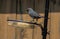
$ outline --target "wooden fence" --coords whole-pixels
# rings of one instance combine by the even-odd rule
[[[0,14],[0,39],[16,39],[17,36],[17,39],[18,39],[22,38],[20,36],[20,29],[19,28],[11,27],[13,26],[8,26],[7,17],[9,17],[15,19],[16,19],[16,14]],[[49,18],[50,18],[48,21],[48,32],[50,32],[50,34],[47,34],[47,39],[50,39],[48,38],[53,39],[60,39],[59,35],[60,37],[60,13],[58,12],[53,13],[49,14]],[[26,29],[25,28],[24,35],[23,39],[32,39],[33,36],[33,39],[42,39],[41,28],[39,27],[35,27],[34,30],[34,35],[32,35],[33,29],[30,28]],[[30,15],[24,14],[23,15],[23,20],[27,20],[30,21],[32,19],[28,16]],[[38,20],[40,21],[37,23],[41,23],[43,26],[44,21],[43,23],[44,19],[43,18]],[[20,20],[20,14],[17,14],[17,20]],[[40,14],[43,16],[44,16],[44,14]],[[15,34],[15,32],[16,32],[16,33]],[[16,36],[15,37],[15,35],[16,35]]]

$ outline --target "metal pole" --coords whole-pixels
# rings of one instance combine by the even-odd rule
[[[20,8],[19,6],[20,14],[20,20],[24,20],[23,19],[22,13],[23,15],[22,8],[22,0],[19,0],[19,4]]]
[[[22,8],[22,0],[19,0],[19,8],[20,20],[24,20],[23,19],[22,13],[23,15]],[[23,39],[23,33],[24,29],[21,28],[20,31],[20,39]]]
[[[48,19],[49,7],[49,0],[46,0],[45,7],[45,13],[44,24],[44,28],[42,34],[43,35],[43,39],[46,39],[47,35],[47,29],[48,23]]]
[[[18,7],[18,0],[16,0],[16,18],[17,20],[17,15],[18,11],[17,13]]]
[[[18,7],[17,9],[18,5],[18,0],[16,0],[16,20],[17,18],[17,11]],[[15,28],[15,39],[17,39],[17,28]]]

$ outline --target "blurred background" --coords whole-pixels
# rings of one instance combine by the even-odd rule
[[[21,13],[23,13],[22,16],[23,20],[30,21],[31,19],[31,18],[27,13],[25,10],[28,8],[32,8],[41,15],[44,16],[45,12],[45,1],[47,0],[0,0],[0,39],[17,39],[21,39],[20,33],[20,29],[10,26],[8,26],[8,21],[7,23],[8,16],[11,20],[12,19],[20,20],[21,18]],[[51,19],[48,20],[48,32],[50,32],[50,34],[47,34],[47,39],[60,39],[59,35],[60,37],[60,0],[50,0],[49,9],[49,16],[47,16]],[[30,29],[25,29],[26,32],[24,32],[25,34],[23,35],[27,34],[26,38],[24,35],[23,39],[32,39],[32,36],[33,38],[34,39],[42,39],[42,37],[41,30],[38,26],[34,28],[34,35],[33,37],[32,35],[33,29],[28,28]],[[39,19],[38,22],[39,23],[43,25],[44,21],[43,17],[42,19]],[[15,34],[15,32],[16,32],[16,33]],[[15,37],[15,35],[16,35],[16,36]],[[17,37],[18,38],[16,38],[16,37]]]

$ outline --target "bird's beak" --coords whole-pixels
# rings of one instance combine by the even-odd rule
[[[25,10],[28,12],[28,9]]]

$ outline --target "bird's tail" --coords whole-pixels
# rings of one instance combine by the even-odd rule
[[[40,18],[44,18],[47,19],[46,17],[42,16],[40,16]],[[51,18],[47,18],[49,19]]]
[[[41,18],[46,18],[43,16],[38,16]]]

